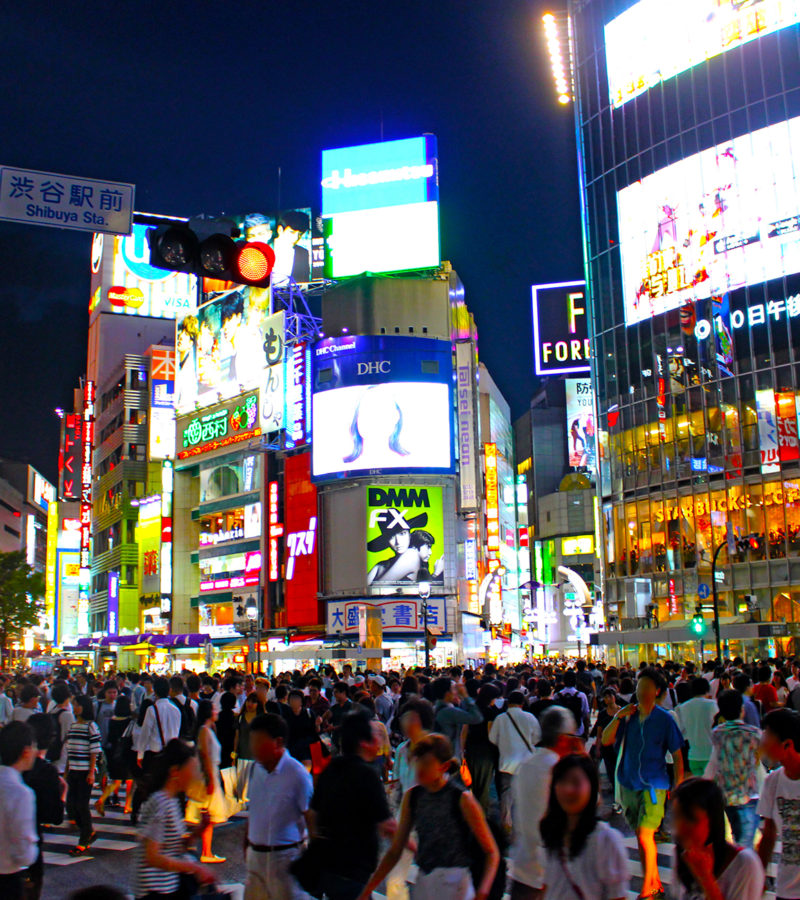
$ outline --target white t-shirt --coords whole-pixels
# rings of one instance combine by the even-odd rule
[[[774,820],[777,830],[777,839],[782,842],[782,851],[777,867],[775,895],[782,898],[800,898],[800,779],[796,780],[788,779],[782,767],[767,776],[762,789],[757,809],[757,815]]]
[[[552,750],[537,746],[531,756],[519,765],[512,781],[513,808],[524,812],[514,817],[513,842],[510,854],[511,863],[510,872],[512,879],[533,888],[541,888],[544,884],[544,854],[539,826],[548,806],[553,767],[560,757]]]
[[[718,877],[717,882],[723,897],[727,900],[762,900],[765,878],[763,866],[760,859],[754,850],[747,848],[740,851]],[[704,900],[704,893],[698,888],[688,892],[678,878],[676,865],[674,861],[672,883],[675,900]]]
[[[628,897],[630,878],[628,856],[621,833],[604,822],[598,822],[578,857],[562,861],[558,854],[551,851],[545,851],[545,878],[547,900],[576,900],[577,886],[585,900],[611,900]]]

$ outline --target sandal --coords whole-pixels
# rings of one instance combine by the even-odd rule
[[[97,813],[101,818],[104,817],[105,813],[104,803],[99,799],[94,803],[94,807]]]

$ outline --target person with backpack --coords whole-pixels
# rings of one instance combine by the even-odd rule
[[[585,740],[590,730],[590,708],[586,694],[577,690],[577,676],[575,670],[568,670],[563,675],[563,688],[556,693],[553,698],[555,703],[568,709],[573,715],[577,724],[577,735]]]
[[[127,733],[129,738],[132,731],[132,720],[129,696],[123,695],[116,700],[113,717],[108,721],[106,740],[103,744],[103,750],[107,761],[108,781],[101,795],[95,803],[95,808],[100,817],[104,816],[106,802],[110,806],[119,806],[118,792],[124,780],[126,784],[126,799],[125,812],[130,813],[133,783],[128,766],[126,751],[130,749],[129,744],[123,740]]]
[[[63,776],[66,766],[66,738],[75,719],[72,708],[72,695],[68,685],[62,681],[53,685],[51,692],[51,700],[53,707],[49,713],[54,725],[53,734],[44,758],[55,765],[59,774]]]
[[[452,744],[444,735],[432,734],[420,739],[411,754],[415,762],[417,784],[404,794],[399,822],[392,844],[359,896],[358,900],[367,900],[398,862],[413,830],[417,833],[416,861],[418,872],[413,891],[414,900],[487,900],[492,892],[500,861],[500,853],[480,805],[471,793],[459,787],[451,777],[460,767],[452,755]],[[474,861],[482,862],[476,884],[472,867]]]
[[[175,675],[169,679],[169,700],[180,711],[181,721],[178,737],[188,743],[194,743],[197,735],[197,724],[196,709],[184,693],[184,683],[180,676]]]
[[[524,711],[525,698],[521,691],[512,691],[507,698],[507,709],[494,719],[490,727],[489,740],[497,746],[499,755],[498,771],[499,775],[499,790],[501,806],[501,819],[505,828],[510,829],[512,820],[511,785],[513,776],[519,765],[531,755],[541,736],[541,730],[537,720],[531,713]]]

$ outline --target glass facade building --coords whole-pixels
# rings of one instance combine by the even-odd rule
[[[717,583],[723,634],[731,652],[789,652],[794,623],[800,623],[800,446],[797,439],[800,384],[800,0],[570,0],[569,11],[588,290],[591,304],[598,421],[601,555],[609,623],[632,632],[691,619],[698,603],[710,610],[712,556],[720,545]],[[739,645],[734,625],[753,621],[789,624],[758,647]]]

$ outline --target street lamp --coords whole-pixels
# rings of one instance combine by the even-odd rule
[[[257,652],[258,672],[261,668],[260,651],[260,628],[258,600],[253,593],[248,598],[245,609],[245,613],[249,623],[249,627],[251,635],[255,633],[258,646]]]
[[[422,616],[424,632],[425,668],[427,669],[430,664],[430,645],[428,629],[428,606],[427,602],[430,596],[431,590],[430,582],[425,581],[418,582],[418,592],[421,603]]]

